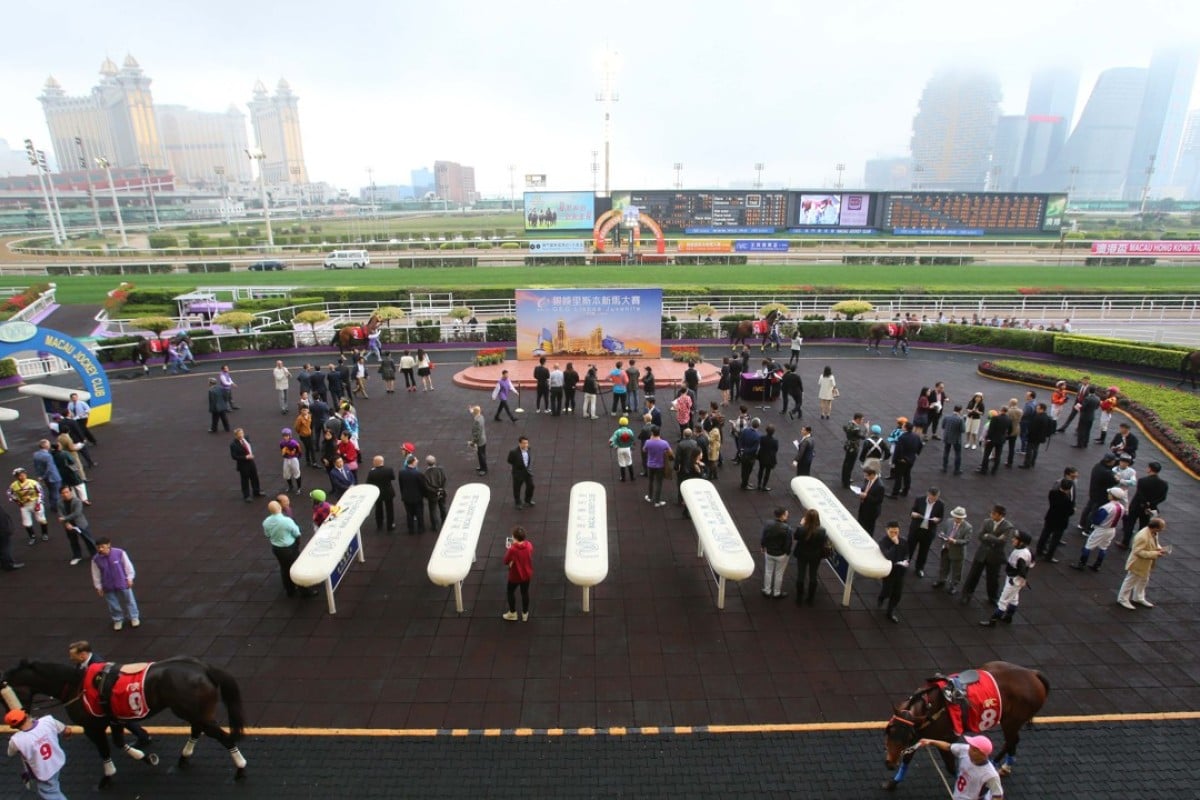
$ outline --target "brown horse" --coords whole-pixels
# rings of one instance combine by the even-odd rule
[[[769,339],[771,330],[779,315],[778,309],[772,309],[763,320],[745,320],[732,325],[730,331],[730,340],[731,348],[736,350],[738,345],[745,346],[748,338],[757,335],[755,328],[756,324],[760,326],[762,338],[760,349],[764,350]]]
[[[867,350],[879,353],[880,341],[885,338],[891,338],[893,342],[891,350],[892,355],[896,355],[898,351],[907,357],[909,346],[909,335],[916,336],[921,332],[921,322],[910,320],[876,324],[869,327]]]
[[[1197,387],[1196,378],[1198,373],[1200,373],[1200,350],[1187,353],[1183,358],[1180,369],[1181,375],[1181,379],[1177,386],[1181,386],[1190,379],[1191,386],[1194,391]]]
[[[348,325],[337,330],[330,344],[337,346],[341,354],[345,356],[346,350],[353,350],[366,346],[368,337],[379,328],[380,322],[376,314],[372,314],[364,326]]]
[[[930,679],[925,686],[912,694],[902,703],[893,707],[893,713],[885,729],[886,768],[896,770],[895,774],[882,784],[882,789],[893,790],[903,780],[920,738],[935,739],[953,743],[957,738],[947,706],[943,679]],[[1004,734],[1004,744],[993,760],[1001,764],[999,771],[1002,776],[1011,773],[1022,728],[1040,711],[1050,690],[1049,680],[1040,672],[1002,661],[984,663],[978,671],[991,673],[1000,694],[1002,714],[998,721]],[[955,773],[956,765],[949,753],[942,753],[951,776]]]
[[[146,671],[138,698],[148,717],[167,708],[190,725],[190,735],[179,756],[178,767],[186,767],[199,738],[204,735],[214,739],[227,749],[235,766],[235,780],[245,778],[246,760],[236,745],[243,733],[245,723],[240,691],[235,679],[227,672],[191,657],[178,656],[151,663]],[[157,763],[157,757],[124,746],[121,721],[91,714],[82,701],[84,671],[68,664],[22,660],[16,667],[4,673],[2,683],[11,687],[23,705],[29,707],[35,694],[54,698],[61,702],[72,722],[83,727],[85,735],[97,748],[104,763],[100,788],[107,787],[116,771],[105,731],[112,726],[113,743],[140,761],[143,756],[152,765]],[[227,733],[216,721],[217,708],[222,701],[227,709],[229,728]]]

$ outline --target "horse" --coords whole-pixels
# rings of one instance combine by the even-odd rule
[[[144,336],[139,335],[133,344],[132,357],[135,364],[140,365],[144,375],[150,373],[149,362],[152,357],[153,353],[152,347],[149,340]]]
[[[1196,378],[1198,373],[1200,373],[1200,350],[1195,350],[1185,354],[1182,360],[1180,368],[1181,378],[1177,386],[1181,386],[1190,379],[1192,390],[1197,388]]]
[[[909,320],[875,324],[869,328],[867,350],[878,354],[881,340],[886,337],[894,339],[891,350],[892,355],[896,355],[898,350],[907,357],[909,346],[909,335],[917,336],[921,330],[921,325],[919,321]]]
[[[177,762],[178,767],[185,768],[201,735],[205,734],[221,743],[228,751],[235,766],[235,780],[244,779],[247,762],[237,745],[245,726],[240,690],[234,678],[226,672],[192,657],[178,656],[146,664],[139,697],[131,688],[128,704],[144,706],[148,717],[166,708],[190,725],[191,731]],[[48,696],[62,703],[73,723],[81,726],[89,740],[95,745],[103,761],[103,776],[98,787],[107,788],[116,772],[105,731],[112,724],[113,743],[138,759],[140,753],[124,745],[120,721],[91,713],[85,705],[83,697],[85,672],[70,664],[21,660],[18,666],[4,673],[2,684],[12,687],[24,706],[30,706],[34,695]],[[219,702],[224,702],[229,716],[229,732],[222,729],[214,719]],[[151,764],[157,763],[157,757],[148,758]]]
[[[780,314],[779,309],[772,309],[763,320],[747,320],[736,323],[730,328],[730,344],[732,349],[736,350],[738,345],[746,346],[746,339],[761,333],[762,339],[760,350],[764,351],[772,329]]]
[[[334,335],[330,344],[338,347],[340,354],[344,356],[347,350],[353,350],[366,345],[369,336],[379,328],[380,323],[377,314],[373,314],[363,326],[350,325],[341,327]]]
[[[952,743],[957,740],[946,694],[948,688],[944,678],[939,677],[928,680],[925,686],[912,693],[905,701],[893,707],[892,715],[885,728],[886,767],[897,771],[881,785],[883,789],[892,790],[903,780],[920,738],[936,739]],[[999,771],[1003,777],[1011,774],[1022,729],[1042,708],[1050,689],[1049,681],[1041,672],[1002,661],[992,661],[982,665],[978,672],[988,672],[993,677],[1000,696],[1001,715],[998,719],[990,708],[982,710],[979,727],[986,730],[998,722],[1004,734],[1004,745],[993,759],[1001,765]],[[956,765],[952,756],[944,751],[943,756],[951,776],[955,773]]]

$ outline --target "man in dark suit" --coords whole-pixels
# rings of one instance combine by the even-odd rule
[[[366,478],[366,482],[377,487],[380,493],[374,507],[374,516],[377,530],[383,530],[384,518],[386,514],[387,531],[391,532],[395,530],[394,518],[395,514],[394,505],[396,476],[394,471],[391,467],[385,466],[385,458],[381,455],[376,455],[373,459],[373,465]]]
[[[865,484],[859,494],[860,503],[857,515],[857,520],[864,530],[873,538],[876,523],[881,511],[885,492],[883,484],[879,479],[878,474],[874,467],[868,466],[864,468]]]
[[[107,660],[93,651],[89,642],[82,640],[70,644],[68,650],[69,659],[82,673],[93,664],[103,663]],[[124,720],[119,724],[127,729],[137,737],[135,747],[144,751],[152,742],[152,738],[144,728],[132,720]]]
[[[1094,511],[1108,499],[1107,495],[1108,489],[1117,486],[1118,479],[1112,470],[1118,461],[1115,454],[1110,452],[1105,454],[1099,462],[1093,466],[1089,478],[1087,503],[1083,508],[1077,528],[1084,531],[1090,531],[1092,527],[1091,518]]]
[[[1093,388],[1089,376],[1084,376],[1081,380],[1077,392],[1076,401],[1065,423],[1056,430],[1060,433],[1065,432],[1072,422],[1081,411],[1083,401]]]
[[[1000,594],[1000,572],[1006,560],[1006,544],[1016,533],[1016,528],[1006,518],[1006,507],[999,505],[994,505],[989,518],[981,528],[979,545],[974,555],[968,575],[963,585],[960,603],[964,605],[969,603],[980,579],[986,571],[986,586],[989,605],[994,607],[998,602]]]
[[[229,433],[230,427],[227,414],[230,410],[229,403],[215,377],[208,380],[209,387],[207,393],[209,410],[211,418],[209,432],[216,433],[218,421],[222,424],[225,431]]]
[[[1123,452],[1128,454],[1136,458],[1139,442],[1138,438],[1132,433],[1129,423],[1122,421],[1119,425],[1119,433],[1111,440],[1109,449],[1113,452],[1119,454]]]
[[[1055,431],[1055,421],[1048,415],[1045,403],[1036,403],[1035,412],[1029,422],[1025,436],[1026,445],[1024,461],[1018,468],[1025,469],[1032,468],[1036,463],[1038,452],[1042,445],[1048,441]],[[1024,416],[1022,420],[1024,425]]]
[[[988,460],[992,460],[991,474],[995,474],[999,466],[1003,448],[1011,429],[1011,423],[1007,415],[1002,411],[993,410],[988,412],[989,420],[985,434],[985,445],[983,459],[978,472],[983,475],[988,473]]]
[[[534,486],[532,475],[532,458],[527,437],[521,435],[518,440],[518,446],[509,452],[507,461],[511,468],[514,500],[518,509],[536,504],[533,500]],[[522,504],[521,491],[524,485],[524,501]]]
[[[911,471],[916,460],[923,447],[921,435],[915,433],[913,422],[905,422],[904,431],[896,441],[894,449],[894,481],[891,497],[908,496],[911,484]]]
[[[254,497],[264,497],[265,495],[261,490],[254,452],[250,442],[245,438],[244,429],[238,427],[234,432],[234,438],[230,445],[230,454],[235,463],[240,478],[241,490],[245,502],[252,502],[251,489]]]
[[[1151,461],[1146,466],[1148,474],[1137,480],[1135,493],[1131,502],[1129,513],[1125,515],[1122,539],[1118,546],[1122,549],[1128,549],[1133,536],[1136,531],[1147,526],[1151,517],[1157,515],[1161,504],[1167,499],[1168,483],[1159,476],[1163,465],[1156,461]]]
[[[1079,421],[1076,428],[1077,440],[1073,447],[1083,449],[1089,445],[1091,429],[1094,423],[1096,414],[1100,405],[1100,400],[1093,388],[1089,388],[1087,395],[1079,402]]]
[[[424,509],[425,489],[424,474],[419,470],[417,457],[413,454],[409,454],[397,478],[401,500],[405,508],[407,527],[409,535],[424,533]]]
[[[796,365],[789,363],[781,380],[782,407],[780,413],[786,415],[789,419],[802,417],[802,408],[803,384],[801,376],[796,370]],[[788,406],[789,398],[793,403],[793,410],[789,413]]]
[[[913,564],[918,578],[924,578],[924,568],[935,533],[944,517],[944,505],[940,498],[940,490],[936,487],[931,487],[925,496],[916,500],[912,506],[911,519],[907,540],[908,560],[912,560],[915,552],[916,558]]]

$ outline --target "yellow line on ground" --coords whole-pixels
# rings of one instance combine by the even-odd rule
[[[882,729],[887,721],[867,721],[863,722],[846,722],[688,726],[656,726],[600,728],[582,728],[571,731],[561,728],[539,729],[525,727],[508,730],[499,728],[475,729],[406,729],[279,727],[246,728],[245,733],[252,736],[303,736],[328,738],[343,737],[383,738],[396,737],[414,738],[444,736],[459,738],[470,736],[564,736],[568,735],[607,736],[709,733],[721,734],[838,732]],[[1035,723],[1041,725],[1072,725],[1098,723],[1128,723],[1154,721],[1200,720],[1200,711],[1174,711],[1081,715],[1064,715],[1037,717]],[[148,727],[152,735],[187,735],[191,729],[181,726]]]

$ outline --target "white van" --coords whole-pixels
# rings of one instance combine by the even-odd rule
[[[357,249],[359,250],[341,250],[332,252],[325,257],[323,264],[325,269],[363,269],[369,266],[370,260],[367,250]]]

